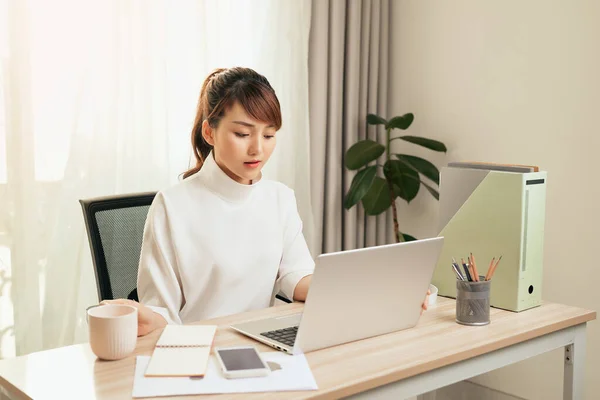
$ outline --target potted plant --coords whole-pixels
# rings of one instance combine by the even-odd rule
[[[378,215],[392,207],[395,237],[397,242],[414,240],[416,238],[400,231],[397,216],[396,199],[401,198],[408,203],[416,197],[422,185],[439,201],[439,193],[435,186],[439,186],[439,171],[437,167],[427,160],[411,155],[399,153],[392,153],[391,146],[392,141],[398,139],[439,152],[447,152],[446,146],[442,142],[421,137],[405,135],[392,137],[391,134],[394,129],[405,130],[409,128],[415,118],[411,112],[400,116],[393,117],[388,121],[378,115],[372,114],[367,115],[367,125],[384,125],[386,132],[386,137],[384,145],[369,139],[358,141],[348,149],[345,155],[344,163],[346,168],[357,172],[344,199],[344,206],[347,210],[361,202],[367,215]],[[435,185],[423,182],[421,175],[432,181]],[[377,175],[380,166],[383,172],[383,177]],[[383,161],[379,160],[383,155]]]

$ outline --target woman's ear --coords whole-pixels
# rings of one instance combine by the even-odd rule
[[[214,131],[212,127],[209,124],[207,120],[204,120],[202,124],[202,135],[204,139],[209,145],[214,146]]]

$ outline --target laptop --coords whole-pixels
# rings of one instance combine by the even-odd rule
[[[420,318],[421,308],[443,245],[443,236],[421,240],[322,254],[317,257],[313,276],[303,311],[289,316],[273,317],[231,325],[236,331],[288,354],[299,354],[414,327]]]

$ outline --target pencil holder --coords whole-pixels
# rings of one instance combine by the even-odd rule
[[[480,281],[476,282],[457,280],[456,283],[457,292],[456,297],[456,320],[459,324],[475,326],[486,325],[490,323],[490,297],[491,281],[486,281],[484,276],[480,276]]]

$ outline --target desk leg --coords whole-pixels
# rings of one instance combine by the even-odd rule
[[[572,344],[565,346],[564,367],[564,373],[563,400],[582,400],[584,397],[584,378],[585,356],[586,348],[585,325],[581,325],[576,328],[575,332],[575,336]]]

